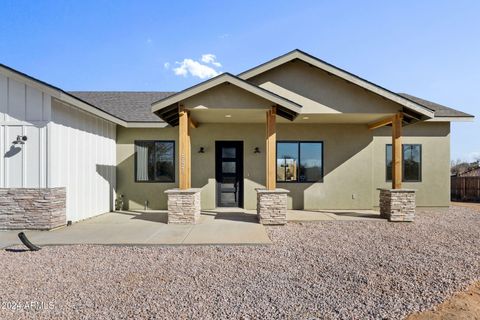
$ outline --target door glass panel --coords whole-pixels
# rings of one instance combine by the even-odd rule
[[[221,203],[226,205],[230,204],[234,205],[236,202],[235,194],[233,193],[222,193]]]
[[[232,174],[236,173],[236,163],[234,162],[222,162],[222,173],[232,173]]]
[[[242,204],[242,186],[241,182],[242,176],[242,154],[241,143],[237,142],[220,142],[217,147],[218,147],[216,155],[216,171],[217,205],[221,207],[237,207]]]
[[[236,156],[236,148],[233,148],[226,147],[222,148],[222,157],[225,158],[235,158]]]

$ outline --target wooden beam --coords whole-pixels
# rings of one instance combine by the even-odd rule
[[[189,128],[188,113],[183,106],[179,106],[179,189],[189,189],[191,186],[191,170],[190,139]]]
[[[402,189],[402,138],[401,140],[402,134],[402,125],[403,113],[397,113],[394,117],[392,124],[392,189]]]
[[[390,124],[392,123],[395,116],[391,117],[388,117],[372,123],[368,124],[368,128],[369,130],[373,130]]]
[[[187,138],[186,136],[187,147],[186,152],[187,150],[187,155],[186,160],[187,158],[186,167],[186,187],[187,189],[191,188],[191,130],[190,126],[188,126],[187,131]],[[187,117],[190,118],[190,114],[187,114]]]
[[[272,107],[271,109],[267,111],[266,118],[266,188],[269,190],[276,190],[276,107]]]
[[[197,121],[193,120],[190,114],[189,115],[189,124],[191,128],[198,128],[198,124],[199,125]]]

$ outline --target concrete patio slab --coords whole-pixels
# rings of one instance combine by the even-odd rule
[[[264,227],[256,222],[256,216],[246,213],[241,210],[233,210],[221,211],[210,211],[202,213],[200,223],[195,225],[166,225],[167,217],[166,211],[126,211],[106,213],[97,217],[76,223],[71,226],[49,231],[25,231],[30,240],[34,243],[40,245],[100,244],[158,245],[163,244],[267,244],[271,243]],[[14,231],[0,231],[0,248],[20,244],[17,234],[20,230]]]
[[[256,211],[233,208],[217,208],[219,209],[202,211],[199,223],[195,225],[167,225],[167,211],[127,211],[111,212],[52,231],[25,231],[31,242],[41,245],[103,244],[108,245],[166,245],[193,244],[267,244],[271,243],[264,226],[258,223]],[[379,212],[371,210],[320,210],[316,211],[288,210],[286,219],[291,222],[308,221],[342,221],[363,220],[381,221]],[[0,231],[0,248],[19,244],[18,231]]]
[[[202,244],[211,243],[222,239],[222,243],[237,244],[272,243],[265,231],[265,227],[258,223],[257,216],[242,209],[219,209],[215,210],[202,212],[201,223],[195,226],[190,232],[184,243],[187,244]]]
[[[373,210],[317,210],[313,211],[303,210],[287,210],[287,221],[293,222],[298,221],[325,221],[338,220],[342,221],[363,220],[377,220],[381,221],[380,212]]]

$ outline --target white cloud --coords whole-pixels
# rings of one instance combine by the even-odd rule
[[[216,56],[213,54],[203,54],[201,58],[201,61],[208,64],[211,64],[217,67],[221,67],[223,65],[217,61],[216,60]]]
[[[210,78],[218,75],[221,73],[215,69],[219,68],[223,65],[216,60],[216,56],[213,54],[205,54],[201,56],[200,62],[192,59],[187,58],[180,62],[174,63],[179,66],[172,69],[175,74],[176,75],[185,77],[190,75],[202,79]],[[163,65],[167,70],[170,66],[168,62]],[[212,65],[210,66],[206,64]]]
[[[152,44],[153,42],[154,41],[150,38],[147,38],[146,41],[147,44]]]
[[[168,70],[170,67],[170,63],[169,62],[165,62],[164,64],[164,68]]]
[[[176,62],[179,66],[172,69],[176,75],[184,76],[191,75],[198,78],[203,79],[210,78],[218,75],[219,73],[213,68],[206,65],[200,63],[191,59],[185,59],[181,62]]]

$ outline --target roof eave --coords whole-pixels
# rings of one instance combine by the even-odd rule
[[[426,120],[429,122],[474,122],[475,118],[474,116],[454,116],[438,117],[439,116]]]

